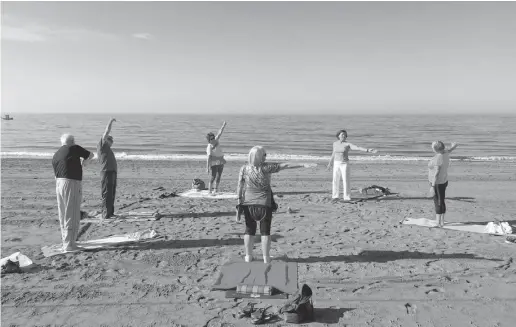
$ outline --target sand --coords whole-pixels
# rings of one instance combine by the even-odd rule
[[[40,247],[60,242],[54,182],[50,160],[26,160],[2,159],[2,241],[1,257],[20,251],[39,264],[29,272],[2,276],[2,326],[247,326],[251,322],[234,316],[249,300],[225,299],[223,291],[209,291],[222,264],[234,255],[243,255],[243,223],[234,222],[234,200],[209,200],[169,197],[160,199],[160,195],[187,190],[195,176],[207,180],[203,162],[170,162],[120,161],[116,207],[118,211],[139,210],[158,210],[164,216],[158,221],[123,222],[81,224],[80,241],[152,228],[163,237],[154,241],[112,249],[63,255],[44,258]],[[285,255],[298,262],[299,284],[306,283],[313,288],[316,319],[312,326],[512,326],[516,323],[516,245],[505,243],[503,237],[399,224],[404,217],[433,217],[433,202],[427,198],[426,162],[386,163],[352,163],[352,187],[356,189],[373,184],[388,187],[401,196],[397,199],[350,203],[330,203],[331,173],[326,171],[324,163],[317,168],[283,171],[273,177],[273,185],[280,207],[273,219],[272,256]],[[454,162],[450,168],[449,196],[447,221],[487,223],[495,218],[516,223],[514,163],[494,162]],[[86,168],[83,186],[83,210],[90,211],[100,208],[100,181],[97,164]],[[228,162],[223,174],[222,191],[234,191],[240,162]],[[262,305],[271,304],[277,309],[284,300],[254,300]],[[280,320],[270,325],[283,326],[288,324]],[[256,256],[261,252],[258,243],[254,246]],[[288,214],[287,206],[298,212]]]

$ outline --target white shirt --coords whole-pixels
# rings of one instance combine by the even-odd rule
[[[215,147],[212,146],[214,145],[208,144],[206,152],[207,152],[207,155],[211,155],[215,157],[223,157],[224,155],[220,143]]]
[[[439,172],[436,178],[436,184],[445,184],[448,180],[448,169],[450,161],[450,154],[447,150],[446,152],[436,154],[430,161],[428,165],[429,173],[428,178],[430,183],[434,182],[432,181],[438,166],[440,168]]]

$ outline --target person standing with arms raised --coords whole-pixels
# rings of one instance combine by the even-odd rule
[[[350,150],[356,150],[371,153],[377,153],[376,149],[363,148],[346,141],[348,136],[346,130],[340,130],[335,134],[338,140],[333,143],[333,151],[329,162],[327,168],[330,171],[332,163],[333,165],[332,197],[333,201],[339,198],[340,179],[342,178],[343,184],[343,197],[344,201],[351,201],[350,173],[349,160],[348,154]]]
[[[445,197],[445,192],[448,185],[448,169],[450,162],[450,153],[458,146],[457,143],[452,143],[449,149],[447,149],[442,141],[434,141],[432,144],[432,149],[435,154],[428,164],[428,178],[430,185],[430,196],[432,196],[434,201],[436,217],[436,222],[437,226],[442,227],[444,226],[444,217],[446,212]]]
[[[211,132],[206,135],[208,143],[206,153],[207,151],[207,173],[210,174],[211,169],[211,174],[209,183],[208,190],[211,195],[212,191],[212,185],[214,184],[213,194],[217,193],[222,174],[226,161],[224,158],[224,154],[221,146],[219,140],[226,126],[226,122],[224,121],[222,126],[216,136]]]
[[[63,252],[73,252],[81,250],[76,244],[79,228],[81,215],[80,208],[82,201],[82,170],[93,157],[93,153],[75,144],[74,136],[69,134],[62,134],[61,139],[62,145],[54,155],[52,161],[53,168],[56,180],[56,194],[57,198],[59,219],[62,237],[63,247]],[[81,166],[81,157],[83,160]]]
[[[113,122],[117,122],[115,118],[111,118],[97,146],[97,152],[98,160],[100,164],[101,184],[102,210],[102,218],[105,219],[110,218],[114,216],[114,204],[116,192],[117,180],[117,162],[114,154],[112,150],[113,138],[110,134]]]

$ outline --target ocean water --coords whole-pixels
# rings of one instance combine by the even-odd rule
[[[336,132],[340,129],[348,130],[348,141],[362,147],[377,148],[378,154],[371,154],[355,151],[350,152],[350,159],[360,161],[397,161],[426,160],[433,155],[430,145],[433,140],[441,140],[447,144],[457,142],[459,146],[452,155],[452,160],[491,161],[516,161],[516,116],[475,115],[467,116],[386,116],[315,116],[261,116],[169,115],[116,115],[117,122],[113,124],[112,132],[115,142],[112,149],[120,160],[182,160],[205,159],[206,144],[205,135],[211,131],[216,133],[223,121],[227,120],[227,126],[221,140],[227,160],[244,160],[250,148],[255,145],[265,146],[270,160],[326,160],[330,157]],[[75,135],[76,143],[90,150],[95,150],[96,144],[101,136],[110,117],[106,115],[82,114],[63,115],[53,114],[20,114],[14,115],[14,121],[1,121],[1,158],[50,158],[60,145],[60,134],[69,133]]]

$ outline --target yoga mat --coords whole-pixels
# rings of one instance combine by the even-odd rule
[[[486,225],[480,225],[468,223],[445,223],[442,228],[445,229],[463,231],[478,233],[489,234],[486,230]],[[437,223],[433,220],[424,218],[405,218],[402,222],[402,224],[407,225],[415,225],[425,227],[436,227]],[[494,235],[496,234],[491,234]]]
[[[296,262],[287,262],[280,259],[272,260],[270,264],[266,264],[262,261],[255,261],[247,263],[241,258],[234,258],[223,265],[219,274],[211,290],[229,290],[236,289],[237,285],[241,284],[254,285],[266,285],[271,286],[283,293],[292,294],[298,290],[298,270]]]
[[[157,237],[156,231],[152,230],[146,230],[133,233],[126,234],[120,235],[116,235],[109,237],[100,239],[92,240],[81,242],[77,242],[78,246],[84,249],[80,251],[89,250],[103,248],[107,248],[113,246],[125,244],[147,240],[152,239]],[[45,246],[41,248],[42,252],[45,257],[49,257],[61,254],[65,254],[62,249],[62,244],[54,244],[56,245]],[[75,251],[70,253],[76,253]]]
[[[219,192],[215,194],[211,194],[206,190],[201,190],[201,191],[193,189],[182,193],[179,193],[178,196],[182,197],[197,198],[218,199],[237,199],[237,195],[236,193],[228,192]]]

